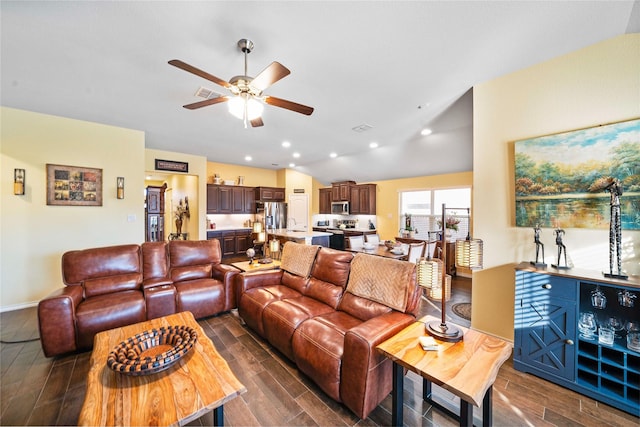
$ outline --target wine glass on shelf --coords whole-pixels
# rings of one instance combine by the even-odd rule
[[[597,330],[597,323],[595,314],[591,312],[581,312],[579,317],[578,328],[580,333],[580,337],[588,340],[592,340],[595,338]]]
[[[622,331],[624,330],[625,326],[624,322],[623,321],[620,317],[614,315],[610,315],[612,316],[609,316],[606,323],[614,330],[614,334],[616,338],[618,338],[622,337]]]

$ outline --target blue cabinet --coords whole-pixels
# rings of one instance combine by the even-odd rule
[[[575,378],[576,344],[576,309],[577,281],[529,272],[518,271],[516,277],[515,338],[514,364],[517,369],[534,373],[538,372],[571,381]]]
[[[640,353],[627,348],[623,330],[612,345],[599,344],[597,337],[588,339],[578,333],[577,323],[579,312],[594,311],[600,325],[613,316],[626,321],[640,321],[640,308],[623,304],[618,301],[618,293],[626,291],[640,295],[640,282],[598,277],[598,273],[570,270],[558,270],[551,268],[540,271],[525,263],[517,266],[515,289],[514,369],[530,373],[640,417]],[[596,307],[591,297],[597,289],[607,302],[606,307]]]

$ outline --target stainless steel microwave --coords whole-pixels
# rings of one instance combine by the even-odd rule
[[[349,202],[347,201],[342,201],[340,202],[332,202],[331,205],[331,213],[334,214],[345,215],[349,215]]]

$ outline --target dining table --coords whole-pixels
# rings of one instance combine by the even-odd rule
[[[387,247],[384,245],[378,245],[370,250],[362,248],[353,249],[349,248],[345,250],[356,253],[363,253],[389,258],[401,260],[408,260],[408,255],[401,252],[397,253],[393,252]]]

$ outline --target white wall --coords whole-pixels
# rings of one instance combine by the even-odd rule
[[[516,140],[632,119],[640,117],[640,33],[618,37],[476,86],[474,90],[474,147],[473,222],[474,236],[484,239],[485,257],[485,270],[474,273],[472,303],[472,327],[513,340],[514,285],[514,264],[536,258],[532,229],[515,227],[514,170],[513,145]],[[564,241],[576,267],[597,271],[608,270],[608,230],[576,229],[566,229]],[[623,238],[625,246],[624,268],[628,273],[640,274],[640,232],[623,230]],[[541,236],[548,253],[555,253],[555,241],[551,229],[544,229]]]
[[[61,255],[68,250],[128,243],[138,243],[144,240],[144,210],[143,203],[144,175],[144,132],[1,107],[0,111],[1,127],[0,136],[1,150],[0,171],[2,188],[0,214],[0,310],[12,309],[35,303],[62,284],[60,264]],[[51,206],[46,205],[46,163],[97,168],[103,169],[103,205],[99,207]],[[13,195],[13,168],[26,169],[26,193],[22,196]],[[116,179],[119,175],[125,177],[125,199],[116,200]],[[127,220],[130,215],[136,216],[132,223]]]

